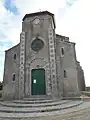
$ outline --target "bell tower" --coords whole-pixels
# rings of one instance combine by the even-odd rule
[[[30,14],[26,14],[23,19],[22,25],[22,29],[20,46],[25,46],[23,48],[24,52],[21,55],[21,59],[23,55],[23,64],[21,64],[21,60],[20,61],[20,71],[21,69],[19,76],[22,76],[23,76],[23,80],[22,77],[20,77],[19,81],[19,86],[20,90],[19,94],[20,98],[25,97],[29,97],[33,95],[45,95],[54,97],[52,98],[57,98],[58,96],[57,84],[56,73],[56,53],[55,49],[56,45],[55,28],[56,27],[55,25],[54,14],[51,13],[47,11],[42,11],[44,12],[39,12]],[[20,48],[20,54],[21,53],[22,53],[22,50]],[[21,75],[21,71],[22,71],[23,74]],[[22,70],[21,66],[23,66],[23,68]],[[43,92],[40,91],[45,91]],[[23,42],[23,45],[22,44]],[[41,87],[42,86],[44,87]]]

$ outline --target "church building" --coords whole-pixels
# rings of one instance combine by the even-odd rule
[[[72,96],[76,96],[80,94],[80,90],[85,90],[84,74],[81,67],[80,66],[79,62],[77,61],[75,48],[75,43],[69,41],[69,37],[62,36],[55,33],[55,29],[56,27],[55,23],[54,14],[51,13],[47,11],[41,11],[43,12],[39,12],[28,14],[27,14],[23,17],[22,24],[22,31],[20,35],[20,43],[5,51],[4,75],[3,80],[3,99],[6,100],[10,100],[21,99],[30,97],[35,96],[39,97],[42,96],[50,97],[54,99],[61,99],[64,97]],[[78,76],[82,74],[82,77]]]

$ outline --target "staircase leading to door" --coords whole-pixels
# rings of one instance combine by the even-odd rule
[[[52,116],[55,112],[56,114],[58,110],[59,111],[70,108],[75,107],[81,104],[83,102],[81,101],[64,100],[55,100],[48,98],[50,97],[44,97],[46,96],[40,97],[40,95],[38,99],[38,96],[33,97],[35,96],[31,97],[33,98],[25,98],[22,100],[5,101],[0,101],[0,118],[17,118],[32,117],[50,115],[52,114]]]

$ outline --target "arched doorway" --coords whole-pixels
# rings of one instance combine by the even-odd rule
[[[46,94],[46,90],[45,77],[45,70],[42,68],[38,69],[32,69],[31,74],[31,91],[32,95],[45,95]]]

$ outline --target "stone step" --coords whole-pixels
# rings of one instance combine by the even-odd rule
[[[23,98],[23,100],[27,101],[34,100],[34,101],[41,100],[45,100],[52,99],[52,97],[51,96],[41,95],[34,95],[32,96],[27,98]]]
[[[63,100],[81,100],[81,98],[79,97],[63,97]]]
[[[90,97],[82,97],[81,99],[84,101],[90,101]]]
[[[0,102],[0,106],[1,105],[9,107],[19,107],[17,108],[22,107],[22,108],[25,107],[32,107],[30,108],[35,107],[41,107],[54,106],[68,103],[71,101],[69,100],[62,100],[60,101],[55,101],[50,103],[46,103],[42,104],[44,103],[34,104],[19,104],[21,103],[17,104],[19,103],[7,102]]]
[[[23,108],[18,108],[10,107],[0,106],[0,113],[1,111],[3,115],[3,111],[5,113],[14,113],[12,114],[16,113],[20,114],[18,113],[33,113],[37,112],[35,113],[44,112],[48,112],[60,110],[65,109],[71,108],[79,105],[83,102],[81,101],[71,101],[71,102],[61,105],[52,106],[48,107],[41,107],[37,108],[39,107],[29,108],[25,108],[21,109]]]
[[[41,112],[37,113],[39,112],[29,113],[12,113],[0,112],[0,120],[20,120],[18,119],[22,120],[20,119],[24,120],[28,120],[31,119],[29,120],[34,119],[39,119],[40,116],[41,117],[48,116],[52,116],[56,115],[54,116],[58,115],[62,115],[63,113],[63,115],[68,113],[68,114],[73,112],[80,111],[83,109],[90,107],[90,102],[88,105],[86,101],[86,104],[84,101],[83,103],[76,106],[72,107],[68,109],[67,107],[67,109],[63,109],[54,111],[46,112]],[[40,119],[41,120],[43,118]]]
[[[25,100],[13,100],[14,103],[27,104],[32,104],[45,103],[49,103],[59,101],[57,100],[51,100],[45,99],[47,100],[31,100],[25,101],[27,100],[23,101]]]
[[[82,95],[89,96],[90,96],[90,91],[80,91]]]

